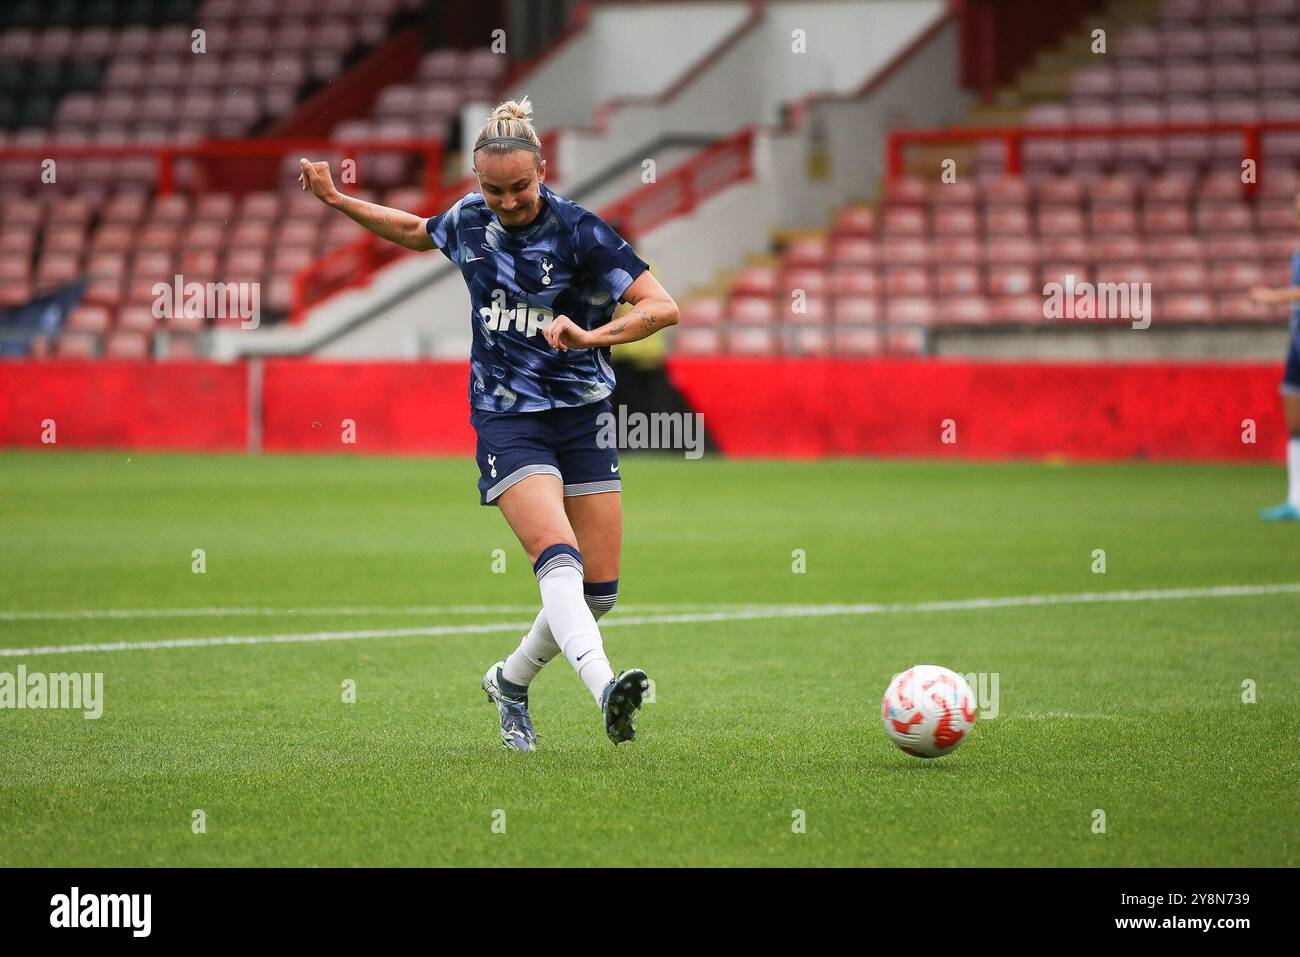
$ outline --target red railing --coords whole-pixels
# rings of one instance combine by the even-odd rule
[[[703,200],[731,184],[753,177],[753,146],[755,127],[749,127],[706,148],[663,178],[645,185],[601,210],[599,214],[630,242],[671,218],[690,213]]]
[[[420,155],[423,161],[422,179],[426,189],[436,189],[441,177],[443,146],[439,140],[362,140],[342,141],[323,138],[282,138],[198,142],[181,144],[78,145],[51,143],[38,146],[0,148],[0,162],[28,160],[39,162],[47,160],[151,158],[156,162],[157,192],[163,194],[175,193],[177,186],[177,164],[186,161],[198,161],[195,189],[240,192],[261,189],[297,187],[292,180],[287,184],[280,179],[280,166],[285,156],[333,154],[348,154],[359,159],[365,154],[406,152]],[[364,180],[365,162],[358,162],[359,180]],[[33,166],[33,177],[39,170],[39,166]]]
[[[1096,138],[1116,139],[1133,136],[1162,137],[1185,135],[1216,135],[1237,133],[1242,136],[1242,159],[1252,158],[1256,163],[1256,181],[1262,168],[1261,143],[1264,134],[1275,132],[1300,132],[1300,120],[1280,120],[1251,123],[1190,123],[1047,126],[1030,127],[1026,126],[952,127],[932,129],[896,129],[887,133],[887,178],[895,179],[904,173],[904,149],[910,145],[927,145],[972,142],[978,140],[1000,140],[1004,145],[1004,173],[1020,176],[1023,170],[1023,145],[1026,140],[1070,140]],[[1253,192],[1256,183],[1243,184],[1247,192]]]

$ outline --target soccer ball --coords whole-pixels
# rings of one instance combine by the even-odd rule
[[[923,758],[937,757],[953,751],[966,738],[976,719],[976,697],[967,681],[960,675],[948,669],[934,665],[917,665],[893,677],[882,699],[882,719],[885,730],[891,741],[906,753]]]

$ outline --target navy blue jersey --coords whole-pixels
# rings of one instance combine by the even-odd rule
[[[1293,337],[1300,337],[1300,300],[1293,299],[1291,303],[1291,333]],[[1300,249],[1293,254],[1291,266],[1291,278],[1293,287],[1300,287]]]
[[[531,412],[596,403],[611,395],[615,382],[607,348],[555,350],[547,344],[540,331],[559,314],[590,331],[608,322],[625,290],[648,266],[616,232],[595,214],[539,185],[545,208],[530,226],[512,231],[501,224],[480,193],[469,193],[444,214],[428,218],[427,229],[436,246],[461,269],[469,291],[472,329],[470,403],[474,409],[496,412]]]

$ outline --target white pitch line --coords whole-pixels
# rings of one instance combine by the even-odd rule
[[[263,607],[234,607],[139,609],[0,611],[0,621],[16,621],[185,618],[214,617],[270,617],[291,616],[310,617],[348,615],[408,615],[536,613],[539,605],[524,605],[374,606],[277,608]],[[676,605],[650,605],[628,606],[640,611],[661,611],[684,608],[754,608],[754,604],[683,603]]]
[[[1282,594],[1300,594],[1300,582],[1268,585],[1231,585],[1196,588],[1022,596],[889,604],[784,605],[740,607],[727,611],[609,618],[601,628],[642,625],[689,624],[774,618],[799,618],[900,613],[940,612],[1080,604],[1258,596]],[[422,637],[527,631],[532,621],[415,628],[320,632],[255,636],[232,636],[14,648],[0,648],[0,657],[10,657],[91,652],[350,640],[376,638]]]

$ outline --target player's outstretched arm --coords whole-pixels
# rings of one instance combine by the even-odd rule
[[[1251,291],[1251,298],[1256,302],[1264,304],[1279,304],[1300,301],[1300,287],[1282,287],[1278,288],[1258,287]]]
[[[678,305],[647,269],[624,292],[621,300],[635,307],[625,315],[591,331],[584,330],[566,316],[558,316],[543,329],[543,335],[552,347],[564,352],[569,348],[603,347],[642,340],[664,328],[677,324],[679,317]]]
[[[435,244],[425,228],[426,219],[404,211],[345,196],[337,191],[333,183],[327,162],[311,162],[303,157],[300,161],[300,184],[327,205],[342,212],[360,225],[384,239],[414,250],[432,250]]]

